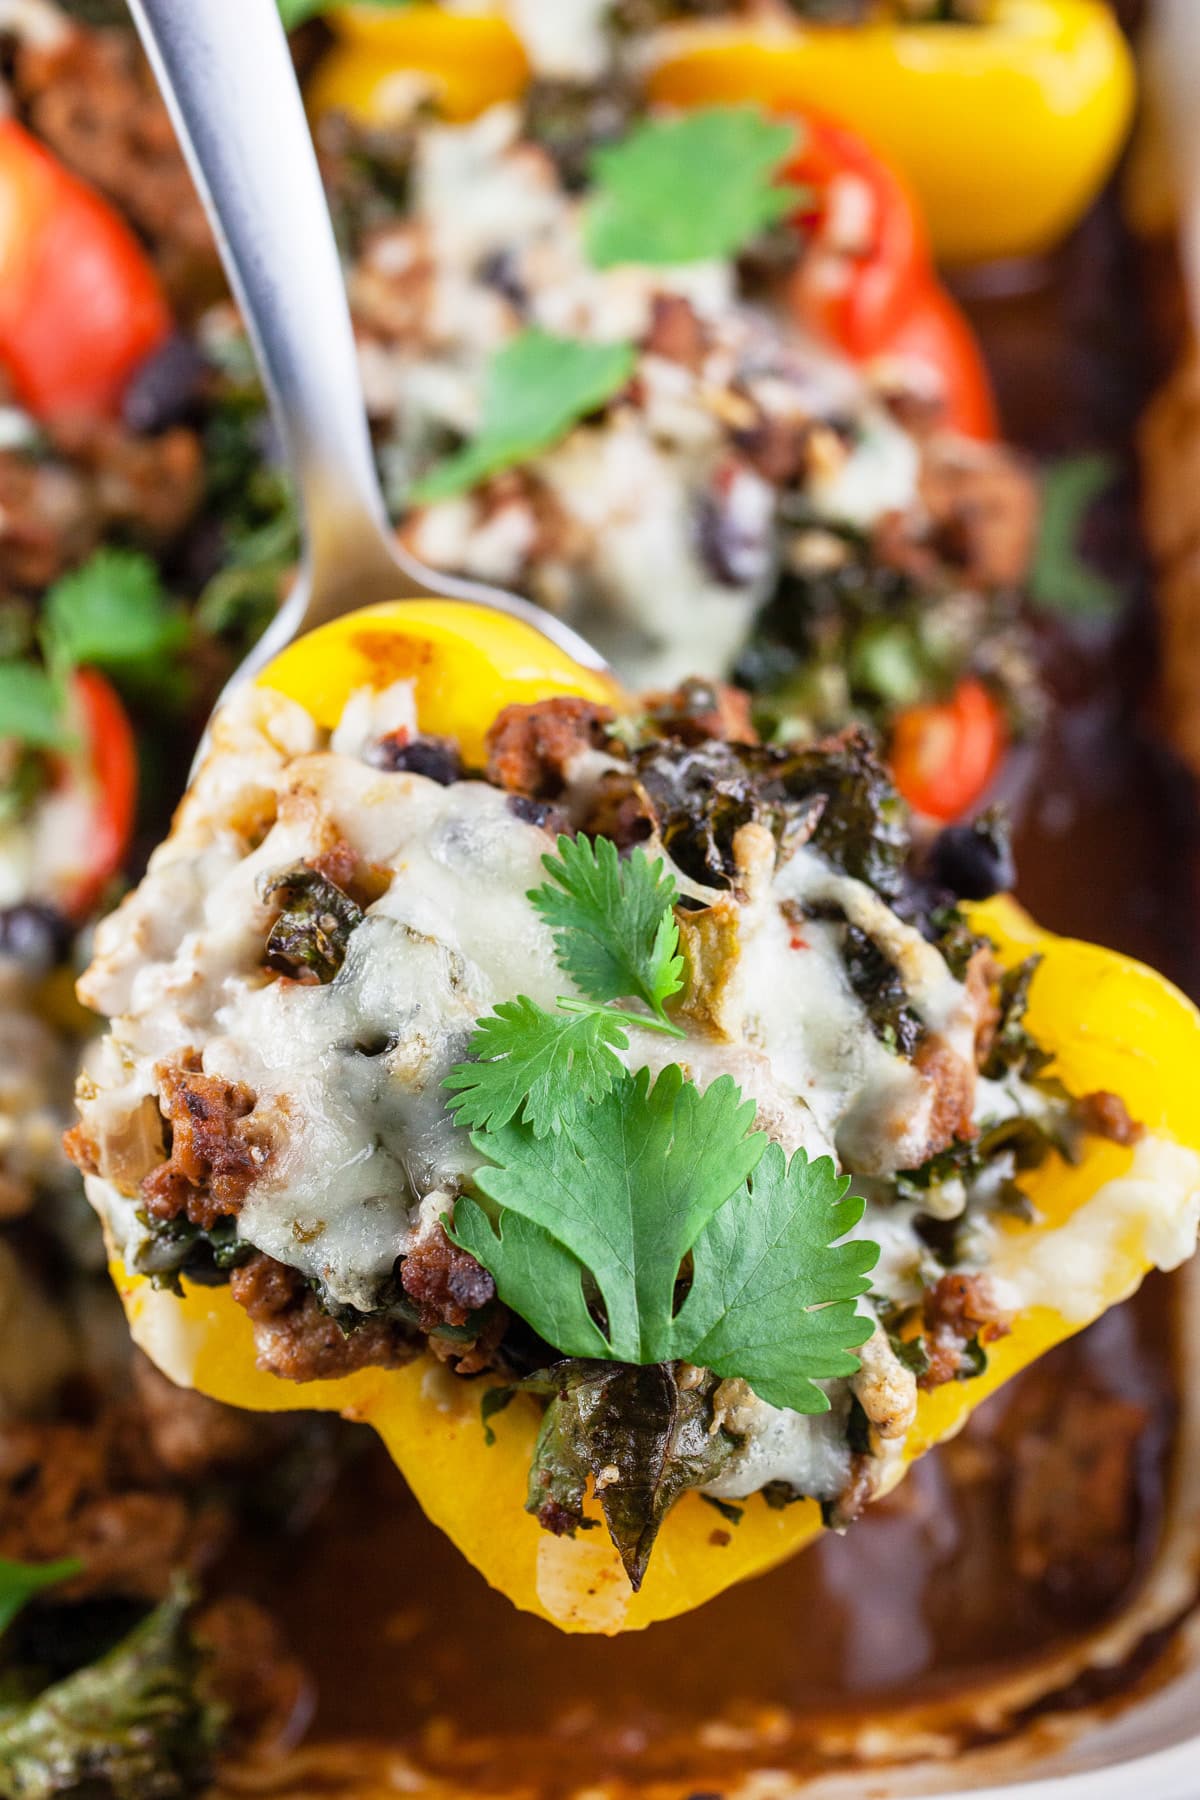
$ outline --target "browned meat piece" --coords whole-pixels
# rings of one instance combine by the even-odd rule
[[[913,1059],[915,1067],[934,1092],[929,1125],[929,1135],[922,1161],[938,1154],[956,1141],[972,1139],[977,1133],[973,1115],[976,1074],[975,1068],[940,1036],[929,1035],[920,1043]]]
[[[1010,1316],[998,1305],[991,1284],[986,1275],[945,1274],[924,1297],[922,1310],[925,1346],[931,1364],[919,1381],[920,1388],[928,1391],[958,1377],[965,1367],[965,1349],[975,1338],[984,1344],[1007,1335],[1011,1328]]]
[[[434,1230],[419,1240],[401,1265],[400,1278],[405,1291],[421,1308],[420,1327],[430,1332],[443,1323],[457,1327],[466,1325],[471,1316],[495,1297],[495,1284],[491,1275],[470,1255],[453,1244],[439,1222]]]
[[[759,740],[752,719],[750,694],[729,684],[690,679],[670,693],[657,693],[646,696],[645,707],[654,723],[668,735],[696,745],[715,739],[743,744],[756,744]]]
[[[32,591],[42,590],[67,569],[85,559],[99,542],[106,522],[92,483],[81,472],[51,460],[40,460],[18,451],[0,452],[0,586]]]
[[[707,334],[703,323],[686,296],[673,294],[655,294],[652,299],[651,324],[643,345],[647,352],[684,365],[694,370],[702,363],[707,347]]]
[[[436,265],[425,227],[417,221],[405,221],[388,226],[368,239],[350,274],[350,295],[356,328],[367,338],[389,346],[427,343],[435,287]]]
[[[176,300],[190,304],[221,292],[220,267],[210,230],[178,147],[164,106],[132,32],[80,30],[50,49],[27,44],[18,51],[13,78],[18,104],[34,128],[65,163],[111,198],[149,241],[166,284]]]
[[[1018,1416],[1012,1422],[1014,1467],[1011,1509],[1014,1565],[1022,1578],[1041,1582],[1054,1591],[1118,1593],[1132,1572],[1137,1504],[1137,1445],[1147,1421],[1146,1408],[1134,1402],[1078,1387],[1054,1393],[1051,1404],[1037,1421]]]
[[[115,1412],[89,1427],[63,1423],[7,1426],[0,1436],[0,1556],[36,1561],[79,1556],[85,1569],[63,1590],[70,1598],[102,1593],[155,1601],[166,1592],[173,1570],[203,1562],[223,1534],[221,1509],[192,1505],[185,1496],[167,1486],[133,1420]]]
[[[487,733],[487,779],[509,791],[535,798],[554,799],[564,791],[572,762],[587,748],[601,748],[608,742],[607,726],[614,716],[611,709],[573,696],[560,696],[536,703],[511,705],[502,711]]]
[[[1131,1118],[1124,1101],[1120,1096],[1102,1089],[1075,1100],[1074,1116],[1085,1131],[1124,1146],[1133,1146],[1145,1135],[1145,1126]]]
[[[368,1366],[397,1367],[413,1359],[420,1347],[403,1325],[382,1319],[370,1320],[347,1332],[321,1306],[298,1272],[260,1253],[231,1274],[230,1289],[233,1298],[246,1310],[254,1326],[259,1366],[282,1378],[299,1382],[339,1377]]]
[[[134,436],[108,421],[80,420],[56,428],[56,447],[91,479],[96,509],[104,525],[120,525],[149,546],[165,545],[178,535],[194,516],[203,497],[204,475],[201,444],[195,433],[182,425],[153,436]]]
[[[160,1106],[172,1132],[169,1159],[145,1177],[140,1187],[149,1211],[159,1219],[171,1219],[183,1212],[192,1223],[208,1229],[221,1217],[236,1214],[249,1187],[261,1174],[270,1156],[269,1147],[243,1125],[255,1106],[255,1094],[244,1084],[201,1074],[194,1053],[186,1053],[180,1063],[159,1063],[155,1072],[160,1088]]]
[[[747,404],[753,408],[754,416],[752,423],[740,425],[733,431],[733,441],[745,462],[766,481],[777,487],[784,487],[798,480],[807,467],[811,422],[799,417],[773,415],[747,396]]]
[[[921,497],[930,519],[930,543],[940,558],[972,585],[987,588],[1017,586],[1026,576],[1031,559],[1038,516],[1038,498],[1034,480],[1020,457],[1000,446],[970,444],[954,438],[938,436],[925,445],[919,484]]]

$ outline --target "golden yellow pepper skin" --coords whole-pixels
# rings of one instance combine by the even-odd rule
[[[443,12],[437,5],[420,3],[397,10],[379,11],[368,6],[343,7],[330,17],[339,41],[317,67],[308,89],[309,106],[316,117],[339,109],[372,125],[385,125],[409,114],[414,75],[426,81],[445,117],[453,121],[468,120],[492,105],[521,96],[531,74],[522,44],[505,20],[481,7],[478,16]]]
[[[869,24],[856,27],[807,26],[754,33],[729,25],[666,34],[647,86],[651,100],[685,106],[756,100],[774,109],[811,105],[858,130],[915,188],[939,259],[958,264],[1041,254],[1059,240],[1081,216],[1110,171],[1128,129],[1134,96],[1133,57],[1108,6],[1100,0],[996,0],[991,19],[979,26]]]
[[[685,106],[753,100],[779,110],[812,106],[859,131],[916,189],[939,258],[957,264],[1038,254],[1053,245],[1079,219],[1113,165],[1129,125],[1134,93],[1133,58],[1104,0],[996,0],[990,20],[979,26],[869,24],[845,27],[800,24],[759,28],[737,21],[665,30],[649,53],[648,99]],[[332,16],[340,41],[316,72],[309,94],[316,115],[339,107],[377,124],[403,113],[413,71],[429,78],[448,117],[460,120],[522,92],[530,71],[512,27],[481,3],[479,15],[445,14],[426,3],[388,13],[351,5]]]
[[[520,1396],[492,1422],[496,1442],[486,1444],[479,1406],[487,1382],[458,1380],[429,1354],[400,1370],[367,1369],[337,1380],[295,1385],[256,1368],[251,1322],[223,1288],[187,1285],[182,1301],[115,1264],[112,1271],[136,1341],[171,1378],[233,1405],[259,1410],[326,1409],[369,1424],[380,1434],[427,1515],[512,1602],[566,1630],[615,1634],[689,1611],[733,1583],[771,1568],[810,1541],[821,1529],[818,1507],[806,1501],[777,1512],[753,1496],[727,1543],[713,1545],[714,1512],[690,1493],[668,1514],[640,1594],[632,1595],[604,1530],[557,1539],[522,1510],[539,1415],[535,1402]],[[1005,966],[1040,951],[1044,959],[1032,986],[1028,1023],[1073,1092],[1116,1091],[1148,1131],[1200,1151],[1200,1112],[1195,1103],[1195,1072],[1200,1065],[1200,1013],[1159,975],[1121,955],[1042,932],[1012,901],[1000,900],[972,908],[972,925],[990,935]],[[507,702],[567,691],[599,699],[614,697],[603,680],[571,665],[518,622],[455,603],[431,601],[371,609],[324,628],[286,651],[259,679],[304,704],[328,726],[354,689],[413,675],[421,729],[459,735],[472,759],[481,728]],[[1088,1321],[1042,1307],[1019,1314],[1010,1335],[990,1345],[988,1367],[980,1377],[922,1395],[903,1463],[959,1429],[974,1407],[1005,1380]],[[1032,1237],[1053,1232],[1130,1163],[1131,1150],[1094,1138],[1076,1167],[1052,1159],[1024,1180],[1039,1222],[1008,1221],[1006,1230]],[[1108,1243],[1103,1291],[1092,1316],[1134,1291],[1152,1261],[1141,1233],[1132,1227]]]

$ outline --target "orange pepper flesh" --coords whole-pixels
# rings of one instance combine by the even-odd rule
[[[809,1542],[821,1528],[817,1506],[807,1501],[777,1512],[754,1496],[726,1545],[714,1547],[712,1510],[694,1493],[684,1497],[666,1519],[641,1593],[632,1595],[604,1532],[554,1539],[522,1510],[539,1411],[523,1396],[493,1421],[496,1443],[486,1446],[479,1408],[484,1382],[458,1382],[428,1354],[400,1371],[368,1369],[342,1379],[295,1386],[256,1368],[250,1322],[224,1289],[188,1286],[182,1301],[117,1266],[112,1270],[135,1338],[169,1376],[229,1403],[258,1410],[329,1409],[374,1426],[427,1514],[513,1603],[569,1631],[616,1633],[686,1612],[740,1579],[765,1571]],[[1200,1061],[1200,1014],[1160,976],[1124,956],[1042,932],[1010,900],[971,908],[972,925],[991,936],[1006,967],[1038,951],[1045,957],[1032,986],[1028,1024],[1072,1091],[1112,1090],[1150,1131],[1200,1151],[1193,1072]],[[507,701],[566,691],[613,698],[602,679],[568,666],[566,687],[559,654],[513,621],[446,602],[399,603],[341,620],[294,646],[259,679],[305,703],[322,723],[332,723],[390,633],[404,646],[381,657],[374,686],[413,672],[420,728],[480,742],[480,725]],[[1039,1305],[1019,1315],[1010,1336],[992,1345],[983,1375],[924,1394],[904,1452],[907,1461],[960,1428],[972,1409],[1008,1377],[1089,1321]],[[1102,1187],[1129,1168],[1131,1150],[1093,1139],[1076,1167],[1052,1159],[1023,1180],[1040,1222],[1007,1222],[1008,1232],[1042,1234],[1061,1226]],[[1111,1244],[1100,1310],[1132,1293],[1149,1265],[1146,1246],[1132,1229]],[[482,649],[473,634],[486,626]]]

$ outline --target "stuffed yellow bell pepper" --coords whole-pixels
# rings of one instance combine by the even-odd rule
[[[244,1408],[334,1410],[377,1429],[428,1515],[511,1601],[566,1630],[615,1633],[684,1612],[850,1519],[1009,1376],[1194,1248],[1200,1199],[1199,1016],[1162,978],[1122,956],[1044,933],[1003,897],[958,908],[1002,879],[1004,858],[991,822],[942,834],[914,887],[904,820],[886,777],[860,738],[776,750],[756,745],[736,696],[695,683],[633,706],[516,621],[437,601],[376,608],[328,626],[290,648],[218,719],[213,750],[141,886],[102,928],[81,995],[114,1023],[83,1084],[72,1148],[102,1218],[134,1338],[173,1380]]]
[[[926,214],[938,256],[953,262],[1030,255],[1046,250],[1078,220],[1111,168],[1130,122],[1134,86],[1132,56],[1104,0],[994,0],[981,23],[915,23],[882,18],[855,25],[808,24],[768,4],[731,5],[724,21],[671,25],[642,47],[637,66],[648,69],[648,98],[683,105],[754,101],[785,112],[815,107],[859,131],[911,182]],[[418,4],[399,13],[352,5],[332,15],[340,41],[317,74],[311,96],[317,111],[340,106],[380,124],[410,103],[414,72],[429,80],[451,118],[464,118],[499,100],[518,97],[528,79],[530,62],[501,5],[466,16]]]
[[[950,262],[967,262],[1041,254],[1076,224],[1113,166],[1131,117],[1134,83],[1132,56],[1109,7],[1100,0],[995,0],[984,23],[954,25],[875,22],[853,27],[796,24],[748,29],[735,23],[684,30],[663,40],[647,84],[651,99],[683,105],[754,99],[781,111],[815,104],[858,130],[910,181],[922,205],[938,257]]]

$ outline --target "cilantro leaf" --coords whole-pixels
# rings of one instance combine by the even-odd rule
[[[592,1103],[604,1097],[624,1071],[616,1052],[628,1048],[628,1039],[617,1016],[601,1011],[550,1014],[524,995],[498,1004],[493,1013],[479,1020],[470,1045],[471,1061],[457,1064],[442,1085],[459,1090],[447,1104],[462,1126],[498,1129],[519,1118],[539,1137],[558,1129],[580,1103]]]
[[[571,1130],[539,1138],[518,1124],[473,1136],[472,1143],[491,1162],[474,1177],[479,1191],[500,1207],[499,1235],[481,1206],[467,1197],[456,1204],[454,1236],[495,1276],[500,1295],[553,1345],[566,1353],[641,1364],[675,1358],[673,1319],[675,1286],[682,1263],[711,1217],[740,1187],[763,1154],[766,1139],[750,1130],[756,1109],[724,1075],[702,1092],[670,1064],[650,1087],[649,1071],[624,1076],[602,1099],[573,1118]],[[603,1301],[606,1326],[602,1333],[588,1312],[582,1278],[588,1270]]]
[[[798,204],[796,190],[778,182],[779,171],[797,144],[796,125],[768,118],[754,106],[716,106],[666,118],[645,120],[619,143],[599,148],[592,157],[593,190],[584,215],[584,243],[592,264],[602,269],[625,263],[676,265],[727,257],[741,250],[759,231],[781,219]]]
[[[867,1276],[879,1259],[879,1246],[863,1239],[837,1243],[863,1217],[864,1201],[845,1197],[850,1178],[838,1176],[830,1157],[810,1162],[802,1150],[787,1163],[782,1149],[772,1142],[744,1189],[714,1216],[695,1246],[692,1286],[674,1324],[681,1355],[724,1376],[741,1376],[767,1403],[805,1413],[828,1410],[828,1400],[812,1381],[855,1374],[859,1360],[848,1353],[870,1337],[874,1323],[853,1304],[870,1286]]]
[[[160,685],[173,671],[169,667],[187,640],[188,630],[184,616],[167,595],[154,561],[136,551],[103,547],[79,568],[61,578],[50,588],[43,606],[43,637],[48,661],[53,667],[90,665],[101,669],[128,685]]]
[[[480,428],[477,437],[415,484],[409,498],[422,505],[454,496],[554,445],[577,422],[604,404],[629,380],[635,366],[635,348],[624,342],[593,343],[529,328],[494,355],[487,370],[482,398]]]
[[[67,734],[64,698],[61,687],[46,670],[33,661],[21,659],[0,662],[0,739],[14,739],[34,749],[54,749],[63,747]]]
[[[1115,458],[1102,453],[1092,453],[1062,459],[1049,466],[1043,478],[1041,526],[1028,584],[1031,598],[1045,611],[1081,617],[1110,617],[1119,609],[1123,596],[1121,586],[1082,560],[1079,547],[1084,522],[1093,503],[1112,484],[1119,469]]]
[[[456,1204],[454,1238],[493,1274],[501,1298],[564,1355],[641,1364],[687,1359],[726,1377],[741,1376],[767,1403],[810,1414],[828,1410],[829,1402],[815,1381],[853,1374],[860,1365],[852,1354],[874,1327],[853,1303],[867,1290],[879,1247],[863,1239],[837,1243],[862,1217],[863,1202],[845,1197],[848,1184],[827,1157],[812,1163],[798,1150],[788,1164],[781,1149],[743,1131],[752,1114],[727,1076],[701,1093],[670,1066],[649,1089],[647,1070],[626,1079],[568,1133],[538,1141],[519,1127],[473,1139],[496,1164],[478,1171],[477,1186],[500,1210],[495,1225],[480,1203],[465,1197]],[[692,1258],[691,1290],[676,1313],[676,1286],[689,1253]],[[588,1275],[604,1306],[603,1327],[588,1304]]]
[[[40,1593],[69,1579],[81,1571],[83,1564],[77,1559],[65,1559],[43,1563],[31,1563],[0,1557],[0,1633],[6,1631],[30,1600]]]
[[[286,30],[291,31],[308,20],[330,11],[340,0],[277,0],[279,12]],[[359,10],[365,12],[385,12],[403,10],[412,4],[412,0],[366,0],[365,4],[360,0]]]
[[[530,892],[527,897],[554,931],[557,960],[578,987],[594,1001],[605,1002],[628,997],[640,999],[662,1020],[664,1003],[683,986],[683,958],[678,954],[679,932],[672,910],[676,893],[674,878],[659,860],[652,863],[639,847],[623,863],[612,840],[559,837],[557,857],[548,855],[541,859],[553,882]]]

